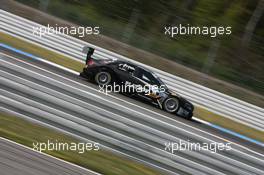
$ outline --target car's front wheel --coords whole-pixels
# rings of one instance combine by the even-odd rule
[[[171,97],[169,98],[168,98],[164,101],[163,106],[164,110],[168,112],[172,113],[176,112],[179,107],[179,100],[176,98]]]
[[[112,77],[110,73],[106,71],[102,71],[98,72],[95,76],[95,82],[99,85],[103,86],[111,84],[112,80]]]

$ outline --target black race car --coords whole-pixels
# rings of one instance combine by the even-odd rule
[[[107,59],[94,59],[93,57],[94,49],[89,47],[84,47],[84,52],[87,53],[86,62],[86,66],[80,74],[80,76],[88,79],[88,80],[97,84],[103,89],[107,89],[111,88],[111,90],[122,93],[129,96],[135,97],[138,99],[146,101],[170,113],[174,113],[185,118],[190,119],[192,118],[194,107],[191,103],[182,97],[168,89],[166,85],[155,74],[149,70],[138,65],[136,65],[127,61]]]

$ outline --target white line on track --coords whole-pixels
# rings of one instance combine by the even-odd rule
[[[0,139],[6,141],[15,145],[17,145],[28,150],[30,150],[34,152],[36,152],[42,155],[44,155],[50,158],[54,159],[58,161],[60,161],[67,164],[78,168],[86,171],[90,173],[92,173],[96,175],[103,175],[96,172],[85,168],[67,161],[60,159],[51,155],[47,154],[43,152],[37,151],[31,148],[26,146],[13,141],[6,138],[0,136]]]

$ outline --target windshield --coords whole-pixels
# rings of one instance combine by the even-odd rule
[[[153,78],[154,76],[157,81],[157,83],[160,87],[162,85],[167,89],[168,89],[166,85],[155,73],[151,72],[153,76]]]
[[[144,69],[140,67],[137,67],[134,75],[138,78],[139,78],[144,81],[152,85],[156,85],[161,86],[161,85],[165,87],[167,90],[167,87],[161,79],[154,73],[150,71]]]

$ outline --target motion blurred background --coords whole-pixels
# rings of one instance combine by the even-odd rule
[[[181,174],[213,173],[242,174],[264,174],[262,164],[264,135],[263,131],[264,81],[264,0],[97,0],[0,0],[1,20],[0,30],[1,51],[7,54],[1,58],[0,105],[0,136],[32,148],[32,143],[47,143],[47,140],[56,140],[66,142],[94,141],[102,144],[102,151],[81,154],[65,151],[46,151],[46,153],[100,173],[114,175],[132,174],[157,175],[162,169]],[[84,67],[81,51],[84,43],[106,49],[177,76],[168,80],[170,86],[191,101],[195,101],[194,120],[190,121],[170,115],[139,102],[122,97],[97,94],[93,85],[79,78],[79,73]],[[175,152],[175,156],[164,150],[164,140],[180,143],[181,139],[188,142],[208,143],[213,142],[226,143],[231,142],[233,151],[214,154],[207,152]],[[43,36],[43,38],[33,34],[33,27],[39,24],[63,27],[100,27],[100,35],[87,35],[76,42],[72,37]],[[214,38],[209,35],[179,35],[172,38],[164,34],[166,26],[180,26],[232,27],[232,35],[220,35]],[[77,72],[71,75],[52,66],[35,61],[36,56]],[[23,156],[19,158],[11,149],[13,164],[7,164],[17,167],[18,163],[25,163]],[[130,160],[129,156],[161,168],[157,169],[137,161]],[[208,89],[210,88],[242,100],[240,101]],[[34,166],[29,162],[27,167],[19,166],[30,171]],[[54,174],[53,168],[42,168],[48,170]],[[7,170],[20,170],[9,166]],[[26,159],[36,160],[27,154]],[[101,53],[111,57],[115,54]],[[184,81],[189,80],[203,86]],[[36,170],[44,164],[36,165]],[[105,150],[103,146],[111,148]],[[26,54],[21,55],[21,50]],[[258,108],[252,103],[263,108]],[[6,156],[8,163],[10,158]]]
[[[264,0],[176,0],[158,0],[154,1],[144,0],[17,0],[17,1],[71,22],[81,26],[99,26],[101,34],[109,37],[121,42],[152,53],[186,66],[201,72],[247,89],[261,95],[264,95],[264,20],[263,12],[264,8]],[[164,26],[177,26],[180,24],[194,26],[232,26],[232,34],[220,36],[213,38],[209,36],[195,35],[179,36],[172,38],[168,36],[164,35]],[[219,90],[215,84],[208,86],[214,89]],[[233,92],[233,96],[241,96],[241,93]],[[260,106],[263,106],[263,97],[262,101],[255,103]],[[175,70],[165,70],[172,73]],[[153,62],[156,62],[160,62],[153,58]],[[183,78],[192,79],[192,76]],[[38,18],[35,15],[31,18]],[[252,100],[243,99],[249,101],[254,101]]]

